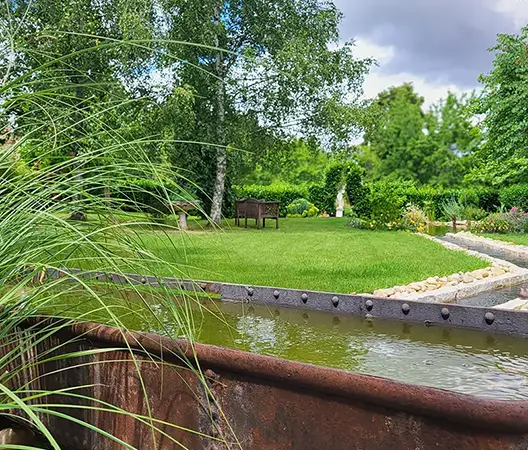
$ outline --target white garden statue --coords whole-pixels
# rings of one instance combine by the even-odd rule
[[[337,194],[336,203],[336,217],[343,217],[344,213],[344,203],[345,185],[342,185],[339,190]]]

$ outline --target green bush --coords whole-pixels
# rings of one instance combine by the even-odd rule
[[[260,200],[272,201],[276,201],[280,202],[280,213],[281,217],[285,217],[288,213],[287,206],[292,203],[295,199],[308,197],[308,189],[306,185],[274,184],[266,186],[257,185],[234,186],[233,189],[234,190],[236,199],[243,199],[252,198]]]
[[[303,198],[300,198],[295,200],[287,206],[287,211],[289,216],[292,215],[299,214],[301,215],[312,207],[315,206],[307,200]]]
[[[363,219],[357,217],[353,217],[349,223],[348,226],[352,228],[363,229],[369,228],[368,227],[368,223]]]
[[[487,212],[484,209],[471,205],[464,207],[464,214],[465,218],[469,221],[479,221],[483,219],[487,216]]]
[[[502,213],[491,213],[486,219],[476,223],[472,228],[472,231],[482,233],[512,233],[516,231],[516,228],[514,223],[511,219],[508,214]]]
[[[500,193],[500,201],[504,208],[509,209],[516,207],[522,209],[520,210],[528,211],[528,184],[519,184],[506,188],[502,189]]]
[[[369,197],[371,209],[371,228],[386,228],[393,229],[400,221],[402,214],[402,209],[406,202],[406,197],[400,188],[401,183],[388,182],[382,181],[380,182],[372,183]]]
[[[356,164],[351,164],[348,168],[345,179],[346,187],[346,193],[351,206],[352,213],[359,217],[369,217],[371,212],[370,202],[369,197],[370,191],[368,187],[364,182],[364,169]]]
[[[308,184],[307,189],[308,192],[306,198],[311,202],[319,207],[319,209],[325,210],[325,206],[327,203],[328,194],[327,196],[325,185],[318,183]]]
[[[319,210],[316,206],[312,204],[309,209],[305,210],[302,214],[302,217],[317,217],[319,214]]]
[[[325,178],[324,191],[324,196],[321,203],[318,203],[319,207],[328,214],[335,215],[336,211],[336,200],[338,191],[345,181],[345,171],[348,165],[341,163],[335,163],[327,169]]]

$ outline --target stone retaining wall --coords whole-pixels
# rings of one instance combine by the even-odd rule
[[[451,250],[463,252],[467,254],[490,262],[490,267],[466,273],[456,273],[446,277],[431,277],[426,280],[410,284],[406,286],[396,286],[390,289],[381,289],[374,292],[375,296],[419,301],[431,303],[452,303],[460,299],[474,296],[481,293],[519,284],[528,280],[528,269],[521,268],[507,261],[501,260],[482,253],[464,248],[452,243],[446,242],[432,236],[420,234],[424,238],[430,239]]]
[[[528,246],[514,244],[514,243],[504,241],[500,241],[480,236],[475,235],[469,232],[460,232],[458,233],[449,233],[445,236],[462,244],[473,245],[478,245],[488,249],[505,253],[519,259],[526,259],[528,262]]]

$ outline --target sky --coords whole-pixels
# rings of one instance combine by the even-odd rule
[[[335,4],[345,15],[340,30],[342,41],[356,40],[355,54],[359,57],[374,57],[380,65],[372,69],[364,85],[366,98],[373,98],[381,91],[388,87],[401,84],[406,81],[412,81],[418,93],[425,97],[427,106],[445,96],[449,90],[458,93],[479,89],[478,75],[491,71],[493,56],[487,49],[495,44],[497,33],[517,33],[523,25],[528,24],[528,0],[335,0]]]

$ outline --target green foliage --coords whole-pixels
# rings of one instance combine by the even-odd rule
[[[414,205],[407,205],[402,215],[400,223],[400,227],[407,230],[420,232],[424,232],[427,224],[428,220],[427,216],[424,211]]]
[[[400,221],[403,206],[407,203],[405,195],[399,187],[397,183],[393,183],[386,181],[381,181],[372,184],[369,197],[371,212],[371,228],[393,228],[397,226]]]
[[[528,184],[519,184],[509,187],[505,188],[500,191],[500,202],[506,209],[510,209],[516,207],[520,208],[521,210],[528,211]]]
[[[306,210],[302,213],[302,217],[317,217],[319,214],[319,210],[316,206],[312,204],[308,210]]]
[[[239,184],[273,184],[277,183],[300,184],[322,182],[331,159],[328,153],[324,152],[320,145],[311,145],[306,141],[292,138],[286,139],[275,138],[263,151],[256,151],[243,155],[236,169],[239,174]]]
[[[364,136],[364,144],[358,148],[358,159],[368,171],[369,178],[376,180],[386,178],[390,180],[409,180],[436,186],[451,187],[460,185],[470,163],[470,154],[480,141],[478,130],[472,123],[472,116],[468,106],[470,99],[465,96],[458,98],[451,93],[426,113],[423,109],[424,99],[415,92],[412,84],[406,83],[401,86],[393,87],[380,93],[370,107],[371,114],[378,119],[371,123]]]
[[[469,205],[464,207],[464,212],[463,214],[467,221],[479,221],[485,218],[488,214],[484,209],[471,205]]]
[[[287,206],[294,202],[295,199],[308,197],[308,186],[303,185],[275,184],[274,185],[264,186],[258,185],[236,186],[233,187],[235,195],[237,199],[253,198],[255,199],[280,202],[280,216],[285,217],[288,213]]]
[[[303,198],[300,198],[295,200],[287,206],[287,209],[288,215],[301,215],[306,211],[310,209],[313,205],[311,202]]]
[[[528,232],[528,215],[521,212],[513,211],[515,212],[503,213],[495,213],[491,214],[483,220],[477,223],[472,227],[472,231],[483,233],[505,233]]]
[[[187,201],[192,203],[196,203],[196,197],[187,189],[183,190],[178,184],[170,180],[134,179],[127,179],[122,182],[111,187],[110,194],[112,198],[122,201],[121,207],[124,211],[135,212],[143,212],[151,215],[155,217],[161,217],[178,211],[177,208],[171,207],[171,201]]]
[[[313,204],[317,205],[320,210],[324,210],[326,213],[325,206],[328,201],[328,197],[326,193],[326,189],[324,184],[314,183],[307,186],[307,197]]]
[[[508,233],[515,232],[515,228],[514,225],[507,215],[503,213],[494,213],[489,215],[486,219],[477,223],[472,227],[472,231],[479,233]]]
[[[325,180],[325,195],[324,202],[318,206],[328,214],[334,215],[336,211],[336,203],[337,193],[345,181],[345,176],[346,164],[342,163],[333,163],[327,170]]]
[[[368,224],[365,220],[358,217],[352,217],[348,225],[349,227],[359,229],[366,229],[368,228]]]
[[[370,215],[369,190],[368,186],[364,182],[364,169],[356,164],[350,164],[346,173],[345,181],[346,185],[346,194],[351,205],[352,213],[360,217],[366,217]]]
[[[490,49],[494,54],[493,70],[487,75],[480,76],[480,80],[483,85],[483,93],[475,103],[475,112],[483,115],[482,128],[487,140],[476,152],[476,158],[478,165],[473,172],[470,179],[499,186],[506,184],[521,183],[525,181],[528,165],[528,85],[527,81],[528,59],[528,26],[525,26],[518,35],[500,34],[496,45]]]
[[[442,205],[443,218],[447,220],[461,220],[465,218],[464,213],[465,215],[465,209],[463,205],[458,202],[455,198],[451,198],[446,202]]]

